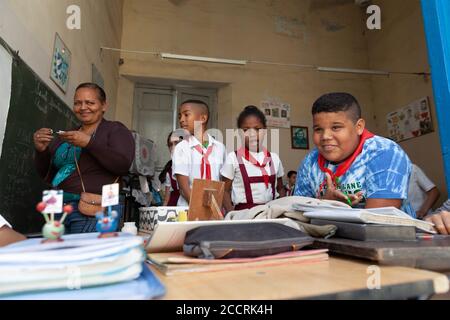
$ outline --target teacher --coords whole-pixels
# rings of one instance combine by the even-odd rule
[[[99,86],[93,83],[83,83],[76,88],[74,99],[73,112],[81,123],[81,127],[67,131],[54,132],[51,128],[42,128],[36,131],[33,136],[35,149],[34,159],[37,170],[42,179],[56,189],[64,190],[64,203],[71,204],[75,210],[67,218],[64,223],[67,233],[96,232],[96,221],[95,214],[101,203],[102,186],[120,181],[120,177],[127,174],[134,157],[135,147],[134,140],[129,130],[120,122],[105,120],[103,116],[108,106],[104,90]],[[121,218],[123,204],[113,207]],[[54,128],[60,130],[65,128]]]

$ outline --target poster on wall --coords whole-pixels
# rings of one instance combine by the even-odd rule
[[[296,126],[291,126],[291,148],[294,149],[309,149],[308,127]]]
[[[266,100],[261,102],[261,111],[265,114],[267,121],[267,127],[273,127],[290,128],[290,112],[291,108],[289,104],[278,101],[272,101]]]
[[[66,93],[68,84],[71,58],[71,54],[69,50],[65,45],[60,37],[57,32],[55,36],[54,48],[52,57],[50,77],[64,93]]]
[[[428,97],[425,97],[410,103],[406,106],[388,114],[387,117],[388,134],[391,139],[398,142],[417,137],[434,131],[431,116]]]

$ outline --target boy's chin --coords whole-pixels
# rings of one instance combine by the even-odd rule
[[[320,152],[321,155],[329,162],[333,162],[338,163],[344,160],[346,158],[340,155],[328,154]]]

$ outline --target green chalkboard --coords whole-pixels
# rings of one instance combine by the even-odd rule
[[[33,160],[34,147],[32,134],[41,127],[47,127],[56,130],[63,130],[72,128],[78,124],[73,112],[26,64],[23,60],[17,56],[13,58],[11,98],[1,156],[0,161],[0,213],[13,225],[14,229],[22,233],[39,233],[44,223],[43,217],[34,210],[35,206],[42,196],[42,192],[46,187],[36,172]]]

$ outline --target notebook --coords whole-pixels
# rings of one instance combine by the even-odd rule
[[[290,219],[284,218],[280,219],[260,219],[240,220],[220,220],[198,221],[174,222],[161,222],[155,225],[155,228],[147,243],[145,250],[150,253],[163,252],[173,252],[182,251],[183,246],[186,234],[189,231],[200,226],[228,224],[257,223],[264,223],[273,222],[283,224],[289,223]]]
[[[29,239],[0,249],[0,297],[28,293],[48,292],[58,290],[60,291],[108,285],[136,280],[140,277],[143,271],[143,262],[145,258],[142,238],[122,233],[118,237],[106,238],[99,238],[97,233],[62,236],[65,241],[59,242],[42,243],[42,239]]]
[[[166,289],[160,281],[148,267],[144,262],[142,265],[142,271],[139,277],[135,280],[108,285],[85,288],[82,288],[78,290],[55,290],[43,292],[15,294],[0,298],[4,300],[143,300],[156,299],[165,295]]]
[[[338,208],[336,207],[332,209],[317,209],[313,211],[304,212],[304,216],[311,219],[319,219],[336,221],[375,224],[389,225],[406,226],[413,226],[423,231],[430,233],[436,233],[432,223],[412,218],[404,212],[394,207],[389,207],[366,209],[354,209]]]
[[[284,253],[262,257],[252,258],[220,259],[200,259],[184,256],[183,253],[157,253],[148,255],[148,261],[159,271],[168,276],[190,273],[203,272],[212,272],[225,271],[239,269],[275,266],[298,263],[314,263],[328,260],[327,250],[319,249],[321,250],[307,250]]]

